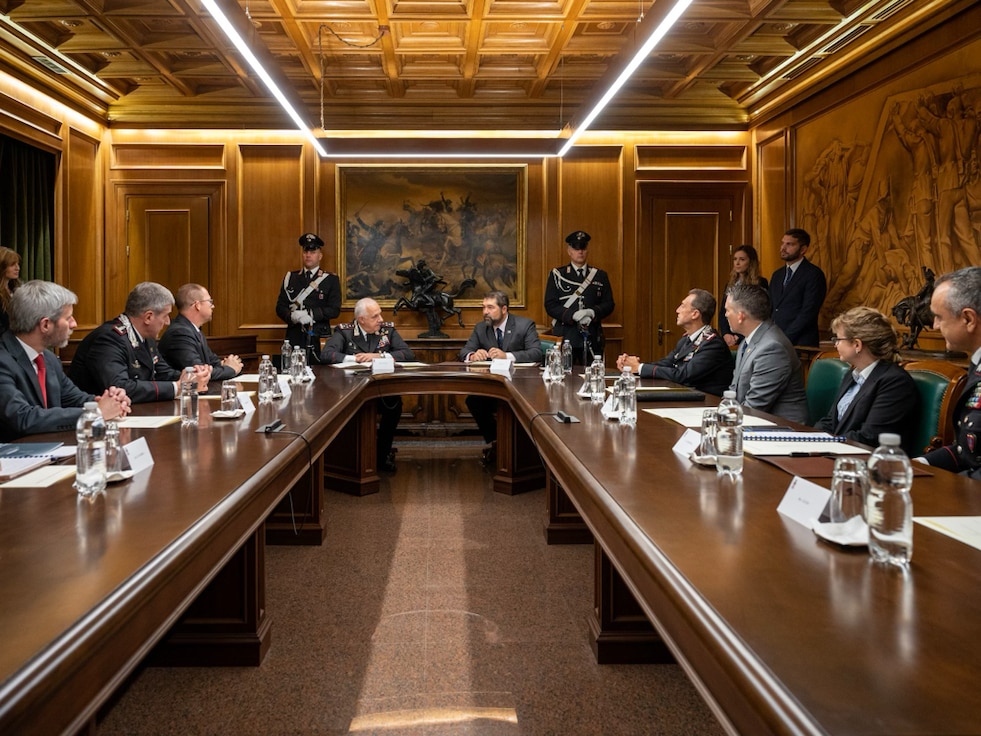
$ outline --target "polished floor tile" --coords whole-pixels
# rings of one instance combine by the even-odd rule
[[[267,603],[273,626],[271,650],[259,668],[143,669],[100,723],[98,734],[372,734],[391,736],[470,734],[497,736],[684,734],[718,734],[722,731],[678,665],[598,666],[589,647],[587,621],[592,609],[592,546],[548,547],[543,537],[544,491],[509,497],[493,493],[491,478],[479,465],[479,449],[463,453],[412,445],[400,448],[398,474],[384,480],[380,494],[359,498],[327,493],[328,539],[318,548],[267,547]]]

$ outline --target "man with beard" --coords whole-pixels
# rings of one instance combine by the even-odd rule
[[[534,321],[524,317],[509,314],[509,297],[503,291],[491,291],[482,299],[483,321],[475,326],[471,335],[459,355],[460,360],[468,363],[472,362],[506,358],[514,362],[540,362],[542,357],[540,340]],[[491,465],[496,459],[497,413],[497,400],[489,397],[471,395],[466,397],[466,403],[488,447],[484,451],[484,464]]]

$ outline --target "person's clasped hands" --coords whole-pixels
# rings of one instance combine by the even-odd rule
[[[122,388],[112,386],[107,389],[97,400],[99,407],[104,419],[110,420],[126,416],[131,413],[131,399]]]
[[[573,315],[573,321],[585,327],[589,325],[595,316],[595,310],[588,308],[584,308],[576,311]]]
[[[309,310],[302,309],[304,310],[296,310],[291,313],[291,321],[296,324],[305,325],[313,324],[313,318]]]

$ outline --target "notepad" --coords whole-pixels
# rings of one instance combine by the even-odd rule
[[[43,456],[48,457],[56,450],[62,446],[63,442],[18,442],[16,443],[0,443],[0,458],[26,458]]]
[[[774,430],[744,429],[744,440],[786,442],[843,442],[847,439],[842,436],[834,436],[826,432],[800,431],[791,431],[784,429]]]
[[[0,458],[0,482],[8,481],[28,473],[52,462],[51,456],[42,456],[40,457],[14,457]]]

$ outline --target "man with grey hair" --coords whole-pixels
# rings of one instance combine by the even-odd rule
[[[981,480],[981,395],[981,267],[969,267],[941,276],[936,282],[931,301],[931,310],[934,314],[934,327],[942,332],[948,350],[967,352],[970,362],[966,383],[953,415],[956,437],[954,443],[928,452],[924,458],[929,464],[967,475],[972,478]]]
[[[0,336],[0,441],[8,442],[24,435],[73,430],[85,403],[97,400],[104,418],[111,419],[127,415],[130,410],[130,401],[124,390],[110,386],[98,397],[80,390],[64,373],[60,360],[50,349],[65,347],[76,324],[72,311],[78,299],[74,293],[55,283],[33,280],[25,283],[14,293],[10,305],[10,329]]]
[[[70,366],[70,375],[80,388],[95,393],[113,385],[124,388],[134,403],[141,403],[174,399],[178,394],[182,373],[168,365],[157,352],[156,339],[158,334],[170,321],[170,312],[174,304],[174,297],[168,289],[154,282],[143,282],[136,285],[129,294],[123,314],[102,324],[83,339]],[[206,390],[211,374],[211,366],[194,365],[193,376],[201,391]]]
[[[736,392],[736,399],[747,406],[804,424],[808,422],[808,409],[800,362],[795,348],[781,330],[770,318],[770,301],[766,290],[758,285],[739,283],[729,288],[726,301],[726,316],[733,331],[745,337],[737,354],[732,384],[728,387]]]
[[[618,369],[628,366],[643,378],[656,378],[675,382],[712,394],[721,395],[731,383],[733,371],[733,358],[729,347],[713,328],[710,323],[715,313],[716,303],[714,296],[706,290],[697,288],[691,289],[676,310],[677,324],[685,333],[677,343],[673,352],[656,363],[641,363],[638,356],[622,355],[617,360]]]
[[[396,330],[393,323],[384,321],[381,308],[373,298],[364,298],[355,303],[355,323],[338,324],[326,344],[320,357],[321,363],[328,364],[348,363],[370,364],[373,360],[387,354],[397,361],[412,361],[415,357],[413,352]],[[402,412],[403,404],[400,396],[378,398],[376,406],[380,417],[376,444],[378,469],[394,474],[396,467],[393,447],[394,437]]]

